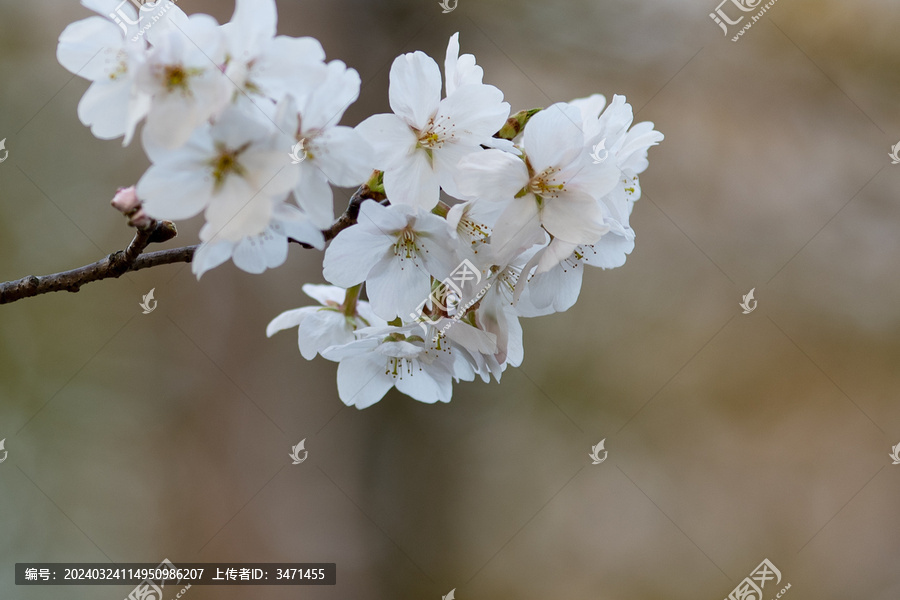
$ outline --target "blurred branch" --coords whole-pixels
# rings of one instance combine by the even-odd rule
[[[167,250],[144,255],[143,252],[150,243],[160,243],[174,238],[177,232],[173,223],[166,221],[152,221],[148,226],[137,229],[135,236],[126,249],[112,254],[97,262],[71,270],[44,276],[30,276],[0,284],[0,305],[25,298],[56,291],[78,292],[82,285],[103,279],[119,277],[125,273],[163,264],[169,264],[177,262],[190,262],[196,246]]]
[[[357,221],[362,202],[366,200],[375,200],[381,203],[385,203],[386,197],[383,191],[376,188],[370,187],[371,179],[370,182],[362,185],[357,190],[351,197],[347,208],[344,213],[340,216],[330,228],[322,231],[324,238],[326,242],[330,241],[336,237],[338,233],[355,224]],[[312,249],[312,245],[290,238],[290,242],[296,243],[305,248]]]
[[[167,264],[190,263],[199,245],[181,247],[143,254],[148,244],[165,242],[175,237],[177,232],[172,222],[151,220],[142,227],[137,227],[135,237],[125,250],[119,251],[91,264],[67,271],[43,276],[29,276],[16,280],[0,283],[0,304],[10,303],[22,299],[56,291],[78,292],[84,284],[110,278],[117,278],[126,273]],[[332,240],[339,232],[356,223],[362,202],[369,199],[383,201],[385,197],[383,191],[371,189],[366,183],[354,193],[344,214],[339,217],[331,227],[322,232],[326,241]],[[309,249],[307,244],[296,242]]]

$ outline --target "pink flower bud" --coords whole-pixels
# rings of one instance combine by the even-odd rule
[[[140,207],[140,202],[136,194],[135,186],[124,188],[120,188],[111,202],[111,205],[122,213],[127,214]]]
[[[144,229],[148,227],[152,224],[154,220],[149,216],[145,212],[143,208],[139,208],[129,219],[131,225],[139,229]]]

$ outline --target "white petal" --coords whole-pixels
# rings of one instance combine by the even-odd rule
[[[152,98],[148,95],[138,90],[136,86],[131,85],[131,92],[128,103],[128,110],[125,122],[125,135],[123,141],[123,146],[127,146],[131,142],[137,126],[139,122],[145,118],[151,108],[152,102]]]
[[[559,263],[571,257],[574,251],[579,247],[578,244],[568,242],[558,239],[554,239],[547,247],[536,255],[529,263],[536,260],[537,265],[536,274],[544,273],[559,265]]]
[[[577,192],[598,199],[614,190],[619,183],[621,174],[617,166],[611,161],[607,161],[600,164],[595,164],[585,156],[583,160],[572,164],[573,168],[566,171],[559,176],[566,180],[566,188],[573,192]],[[569,175],[574,172],[574,176]]]
[[[493,259],[496,264],[504,264],[538,241],[542,235],[540,224],[540,216],[535,198],[530,193],[525,196],[511,201],[499,218],[491,236],[491,247],[493,254]]]
[[[304,161],[298,170],[300,175],[299,180],[293,191],[297,203],[319,229],[325,229],[331,226],[334,220],[333,192],[324,173],[311,164],[305,164],[309,161]]]
[[[129,104],[131,97],[131,86],[129,81],[113,82],[105,82],[99,81],[92,84],[81,98],[77,109],[79,120],[85,125],[90,127],[93,135],[99,139],[109,140],[125,135],[128,120]]]
[[[360,77],[357,71],[349,68],[341,61],[337,60],[328,63],[324,79],[305,100],[300,111],[303,116],[303,125],[305,130],[330,128],[338,124],[347,108],[358,99],[360,87]]]
[[[301,288],[306,295],[314,299],[324,306],[343,304],[346,293],[346,289],[335,286],[320,284],[304,284]]]
[[[557,312],[564,312],[573,306],[577,300],[581,290],[584,268],[583,264],[574,265],[567,263],[562,263],[544,273],[534,276],[527,284],[531,303],[537,307],[548,307]]]
[[[441,87],[441,77],[439,67],[435,61],[422,52],[418,51],[398,56],[393,62],[390,73],[389,101],[393,112],[417,129],[423,130],[429,120],[436,112],[440,101]]]
[[[481,84],[483,79],[483,69],[476,65],[475,57],[471,54],[459,55],[460,47],[458,39],[458,32],[451,36],[447,48],[445,62],[446,95],[450,96],[459,86],[470,84]]]
[[[192,169],[174,169],[166,165],[152,165],[137,183],[137,193],[148,215],[156,219],[177,220],[190,218],[200,213],[209,202],[211,187],[204,179],[202,174]]]
[[[569,102],[570,105],[574,106],[580,110],[584,122],[598,119],[606,104],[606,99],[604,95],[600,94],[594,94],[588,97],[576,99]]]
[[[346,318],[339,312],[320,308],[312,311],[306,319],[299,325],[298,334],[298,346],[303,357],[308,360],[315,358],[316,354],[332,346],[345,344],[355,340],[352,330],[348,327]]]
[[[326,129],[315,141],[316,152],[314,162],[334,185],[341,187],[350,187],[362,184],[369,178],[374,167],[375,158],[373,149],[363,137],[352,128],[339,126]]]
[[[123,45],[122,31],[110,21],[101,17],[90,17],[68,25],[60,35],[57,50],[57,58],[61,65],[72,73],[93,81],[108,76],[108,69],[118,63],[116,53]]]
[[[650,122],[643,122],[634,126],[626,135],[622,146],[617,153],[617,163],[623,170],[628,169],[637,174],[641,173],[648,167],[647,154],[648,149],[664,140],[664,135],[657,131],[653,130],[654,124]]]
[[[392,377],[385,373],[385,364],[378,355],[370,354],[357,357],[342,359],[338,367],[337,380],[339,396],[347,406],[355,406],[359,409],[367,408],[380,400],[395,385]]]
[[[520,366],[524,359],[523,330],[518,318],[508,315],[507,324],[508,330],[505,362],[514,367]]]
[[[621,267],[626,261],[627,256],[633,251],[635,245],[633,232],[629,230],[630,235],[618,235],[611,232],[604,235],[597,243],[584,248],[584,262],[593,266],[608,269]]]
[[[527,169],[523,160],[502,150],[491,149],[474,153],[462,159],[458,165],[456,178],[459,192],[468,198],[499,202],[510,201],[524,187],[528,184],[529,178]]]
[[[600,134],[612,139],[617,139],[624,134],[633,121],[633,111],[631,106],[626,101],[625,97],[620,95],[614,95],[613,100],[600,117],[598,124],[600,130]]]
[[[374,152],[374,167],[381,170],[395,168],[405,162],[416,149],[417,137],[406,122],[392,114],[378,114],[370,117],[359,124],[356,129],[370,145]]]
[[[190,27],[190,20],[187,14],[174,2],[166,4],[167,9],[164,17],[154,24],[146,33],[146,37],[149,42],[154,45],[159,44],[161,40],[174,32],[181,32]]]
[[[250,60],[254,57],[265,41],[274,37],[276,32],[277,18],[277,10],[274,0],[236,0],[235,10],[229,25],[232,26],[225,30],[231,38],[229,46],[232,58],[236,60]]]
[[[450,402],[452,394],[452,377],[449,371],[435,369],[436,365],[432,365],[419,371],[413,368],[412,372],[404,372],[397,378],[395,385],[398,390],[414,399],[424,403]]]
[[[187,25],[180,30],[181,34],[186,37],[188,42],[186,46],[188,50],[187,57],[191,63],[205,68],[211,64],[220,75],[219,66],[225,62],[226,50],[225,39],[219,24],[212,16],[201,13],[196,13],[189,16]]]
[[[204,119],[203,113],[196,102],[190,101],[184,102],[179,96],[165,96],[163,97],[155,97],[144,128],[143,133],[153,144],[169,149],[176,149],[185,144],[196,128]]]
[[[276,200],[250,187],[244,179],[239,177],[228,177],[223,185],[212,196],[211,201],[204,214],[217,239],[239,241],[243,238],[263,233],[271,221]]]
[[[279,36],[266,45],[263,54],[254,61],[248,75],[251,82],[257,86],[264,95],[273,100],[277,100],[290,94],[300,102],[318,89],[326,79],[327,71],[324,61],[325,55],[320,43],[312,37],[295,38]]]
[[[391,237],[370,232],[363,227],[356,225],[343,230],[332,242],[326,251],[323,262],[323,274],[326,280],[336,285],[346,288],[359,284],[367,278],[374,266],[388,256],[392,242]]]
[[[577,108],[558,102],[534,115],[525,127],[523,141],[526,153],[535,171],[539,173],[550,167],[558,167],[571,164],[582,151],[585,143],[580,112]]]
[[[366,289],[370,304],[374,312],[388,322],[398,316],[405,318],[416,310],[420,303],[431,294],[430,277],[420,261],[406,259],[401,253],[400,257],[391,256],[389,260],[382,260],[372,269],[366,280]]]
[[[483,331],[464,322],[445,319],[441,322],[443,327],[448,322],[453,323],[446,331],[446,337],[455,343],[460,345],[470,351],[485,354],[494,354],[497,350],[497,343],[496,336],[489,332]]]
[[[432,276],[439,280],[449,276],[451,272],[458,264],[450,229],[446,220],[433,214],[421,210],[415,219],[416,245],[419,257],[426,271]]]
[[[286,36],[279,36],[275,38],[276,47],[272,49],[274,54],[286,54],[308,63],[317,62],[321,62],[325,60],[326,55],[320,42],[316,39],[312,37],[301,37],[297,38]]]
[[[203,243],[196,251],[191,262],[192,267],[192,271],[198,280],[208,271],[222,264],[231,258],[234,245],[232,242],[225,241],[216,243]]]
[[[309,244],[320,250],[325,250],[325,241],[321,230],[312,223],[308,215],[299,210],[295,207],[284,202],[278,202],[273,206],[271,230],[280,235],[301,242]]]
[[[267,337],[271,337],[276,333],[281,331],[299,326],[302,321],[310,314],[319,309],[319,307],[304,307],[283,312],[276,317],[267,325],[266,332]]]
[[[602,213],[598,202],[592,197],[582,193],[573,191],[569,191],[557,198],[546,199],[541,212],[541,221],[547,231],[555,237],[567,242],[578,244],[590,244],[596,242],[605,233],[609,230],[608,226],[602,223]]]
[[[445,127],[448,135],[452,132],[455,142],[476,145],[486,142],[503,126],[509,116],[510,105],[503,101],[503,93],[494,86],[479,84],[472,84],[460,87],[440,103],[435,121],[436,127]]]
[[[399,165],[384,171],[384,188],[389,200],[392,204],[413,206],[428,210],[432,210],[439,200],[440,186],[438,178],[433,169],[431,161],[423,149],[419,149]]]
[[[456,180],[459,170],[458,166],[461,160],[469,155],[483,152],[479,146],[470,146],[452,143],[448,143],[439,148],[433,149],[433,168],[441,188],[449,195],[461,199],[467,198],[459,190]]]
[[[369,231],[383,234],[394,234],[406,227],[417,212],[413,207],[399,205],[383,206],[375,201],[367,201],[362,203],[357,221]],[[392,235],[391,244],[395,241]]]
[[[235,248],[232,259],[237,267],[249,273],[258,274],[263,272],[267,269],[278,267],[284,263],[288,254],[288,243],[285,237],[273,235],[268,230],[263,234],[246,238],[240,241]]]

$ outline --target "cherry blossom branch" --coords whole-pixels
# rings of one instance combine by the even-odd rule
[[[136,230],[135,236],[126,249],[111,254],[103,259],[88,265],[67,271],[44,276],[30,276],[0,284],[0,305],[46,293],[60,291],[78,292],[81,286],[91,282],[109,278],[117,278],[129,271],[135,271],[163,264],[170,264],[176,262],[190,262],[196,246],[168,250],[142,255],[144,249],[151,243],[160,243],[174,238],[177,232],[173,223],[166,221],[153,221],[147,226]]]
[[[346,210],[335,222],[330,228],[322,231],[325,241],[330,241],[346,228],[356,224],[362,202],[366,200],[374,200],[385,204],[386,198],[380,179],[383,174],[377,171],[369,182],[360,186],[351,197]],[[305,248],[312,249],[312,245],[289,238],[289,242],[296,243]]]
[[[162,243],[175,237],[177,232],[173,222],[149,220],[140,210],[140,204],[116,204],[115,199],[113,205],[131,219],[129,223],[136,228],[135,236],[126,249],[114,253],[94,263],[70,270],[43,276],[29,276],[16,280],[0,283],[0,305],[47,293],[61,291],[78,292],[84,284],[110,278],[117,278],[126,273],[168,264],[191,263],[199,244],[143,254],[150,243]],[[356,223],[362,202],[371,199],[382,202],[386,197],[381,189],[371,189],[366,183],[354,193],[346,210],[331,227],[322,232],[326,241],[332,240],[339,232]]]

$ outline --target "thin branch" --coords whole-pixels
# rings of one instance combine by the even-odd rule
[[[361,205],[366,200],[375,200],[381,203],[386,203],[386,196],[384,193],[371,189],[368,184],[361,185],[350,199],[348,206],[344,213],[340,216],[330,228],[322,231],[324,237],[326,242],[331,241],[339,233],[345,229],[355,224],[357,221]],[[289,238],[289,242],[296,243],[305,248],[312,249],[312,245]]]
[[[117,278],[126,273],[168,264],[190,263],[199,245],[181,247],[143,254],[147,246],[152,243],[160,243],[174,238],[177,232],[173,223],[165,221],[152,221],[147,227],[137,228],[135,236],[127,248],[112,254],[96,262],[71,270],[44,276],[28,276],[18,280],[0,283],[0,304],[10,303],[21,299],[58,291],[78,292],[84,284],[110,278]],[[356,223],[362,202],[369,199],[383,201],[386,196],[363,185],[353,195],[346,210],[329,229],[322,231],[326,241],[332,240],[339,232]]]

